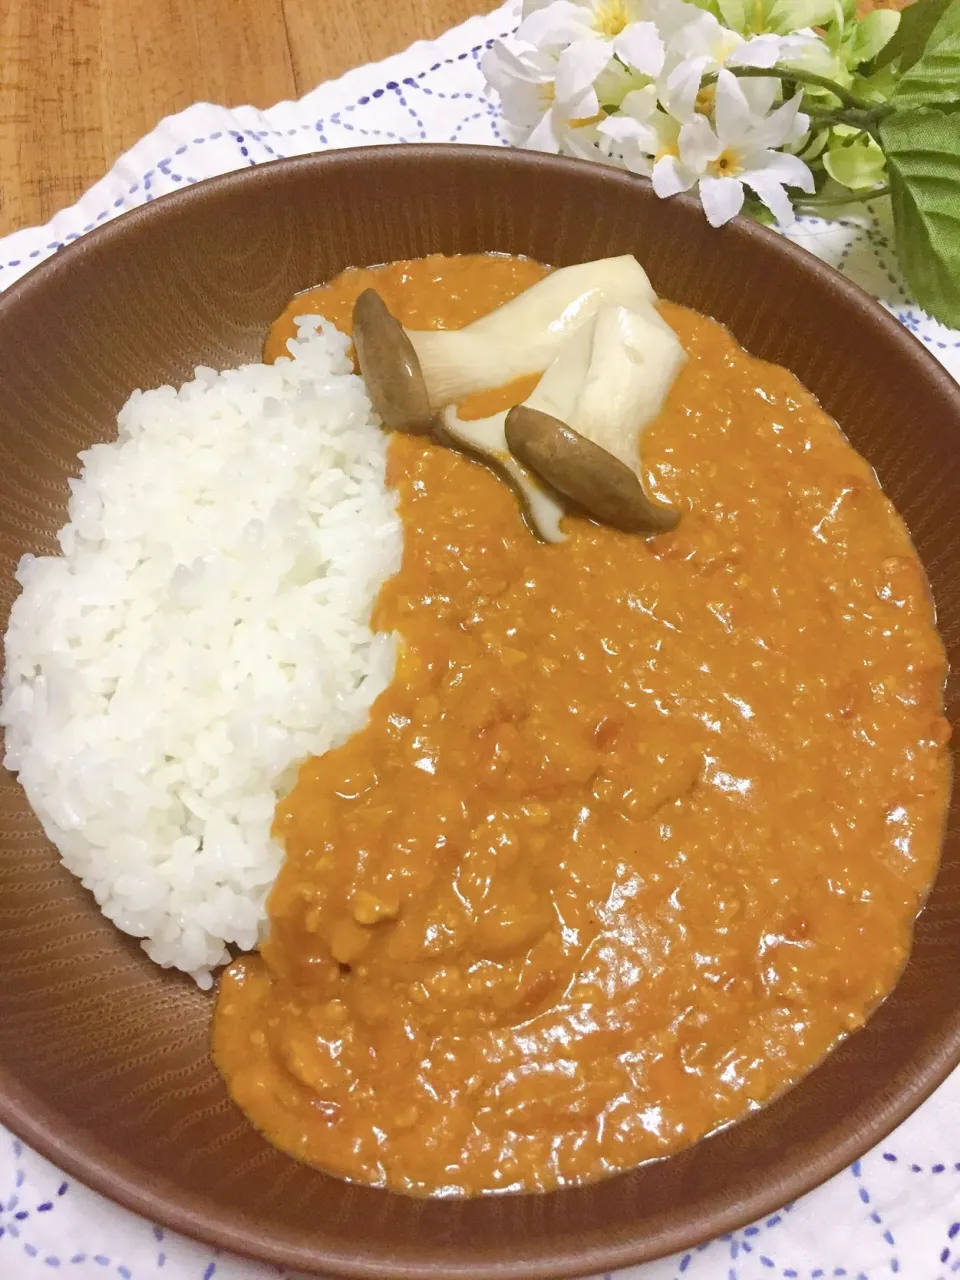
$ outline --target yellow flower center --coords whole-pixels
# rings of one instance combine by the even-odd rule
[[[581,128],[598,123],[607,117],[603,110],[590,117],[578,118],[569,120],[570,127],[575,128]]]
[[[708,167],[713,176],[718,178],[733,177],[742,170],[741,160],[738,154],[730,149],[725,149]]]
[[[664,158],[670,156],[679,157],[678,145],[675,141],[670,143],[665,143],[659,148],[654,157],[655,163]]]
[[[626,0],[606,0],[596,12],[594,24],[595,30],[601,35],[607,38],[613,38],[619,35],[629,24],[630,19],[627,9]]]
[[[708,85],[700,88],[695,99],[694,108],[695,112],[707,116],[712,115],[715,106],[716,94],[716,85]]]

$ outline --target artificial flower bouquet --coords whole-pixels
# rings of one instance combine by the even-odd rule
[[[503,115],[518,144],[614,164],[648,177],[661,197],[696,189],[709,222],[717,227],[741,211],[787,226],[799,210],[835,217],[859,202],[891,197],[897,250],[908,283],[922,307],[945,324],[960,328],[960,0],[918,0],[902,13],[880,9],[858,18],[854,0],[525,0],[521,25],[512,44],[497,41],[484,57],[484,76],[501,97]]]

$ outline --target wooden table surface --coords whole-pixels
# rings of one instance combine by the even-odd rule
[[[416,39],[431,38],[475,14],[492,10],[500,0],[0,0],[0,234],[45,221],[104,175],[120,154],[153,128],[162,117],[202,99],[230,106],[248,103],[263,107],[298,96],[352,67],[402,50]],[[903,7],[910,0],[859,0],[858,8]]]
[[[0,234],[45,221],[105,174],[118,155],[151,130],[162,117],[201,99],[232,106],[247,103],[263,107],[295,97],[354,66],[398,52],[417,39],[432,38],[474,14],[491,10],[499,0],[0,0]]]

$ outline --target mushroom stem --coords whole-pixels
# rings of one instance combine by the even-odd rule
[[[485,418],[470,420],[460,419],[454,405],[443,410],[442,423],[453,443],[477,455],[501,472],[521,498],[528,520],[534,531],[546,542],[560,542],[565,537],[559,525],[565,510],[554,492],[510,452],[505,434],[507,410]],[[589,366],[594,324],[592,317],[569,336],[525,403],[549,413],[564,415],[572,411]]]
[[[587,372],[571,415],[557,415],[588,440],[608,451],[633,471],[640,472],[639,444],[643,431],[658,416],[687,356],[675,333],[653,306],[637,311],[618,306],[604,306],[597,314]]]
[[[354,343],[373,406],[387,427],[419,434],[442,427],[452,441],[491,462],[520,493],[534,528],[548,541],[562,540],[560,494],[598,519],[625,530],[651,532],[674,527],[680,513],[646,495],[640,475],[639,441],[644,428],[657,416],[686,356],[674,332],[654,308],[655,298],[645,273],[630,254],[558,270],[509,302],[460,331],[405,331],[373,289],[360,294],[354,309]],[[471,422],[461,420],[453,406],[468,394],[501,386],[527,373],[544,373],[528,401],[506,413]]]
[[[454,406],[450,406],[443,412],[443,424],[452,444],[478,457],[489,464],[502,475],[520,497],[526,517],[534,532],[547,542],[561,542],[565,536],[560,527],[560,522],[566,510],[556,496],[538,477],[511,454],[504,431],[507,411],[486,418],[466,421],[459,419]]]
[[[648,309],[657,301],[645,272],[631,254],[558,269],[505,304],[462,329],[449,331],[405,331],[419,360],[431,406],[436,409],[458,402],[474,392],[493,389],[519,377],[544,371],[573,332],[591,319],[603,304],[614,304],[633,309]]]
[[[602,522],[628,532],[661,532],[677,525],[679,512],[648,497],[640,478],[639,439],[645,427],[657,416],[686,356],[673,330],[649,304],[640,311],[604,304],[591,319],[569,334],[533,392],[522,405],[485,419],[464,423],[451,407],[443,415],[444,426],[454,441],[480,454],[504,473],[523,498],[532,524],[546,541],[561,540],[559,495]]]
[[[599,520],[628,532],[659,532],[676,526],[681,513],[648,497],[640,477],[639,441],[644,428],[657,416],[686,356],[674,332],[651,306],[637,312],[618,306],[604,306],[598,311],[592,330],[589,356],[573,404],[531,399],[510,411],[504,425],[505,438],[513,455],[556,491]],[[582,354],[574,351],[570,364],[582,369]]]

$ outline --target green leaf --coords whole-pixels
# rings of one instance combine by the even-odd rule
[[[960,327],[960,113],[920,109],[895,113],[881,122],[880,133],[889,171],[897,253],[907,281],[919,304],[939,321],[951,327]]]
[[[775,0],[767,20],[768,30],[778,34],[788,34],[799,29],[814,26],[824,26],[836,17],[836,0]]]
[[[853,92],[862,99],[869,102],[879,103],[887,101],[895,90],[899,77],[891,64],[885,64],[868,76],[858,75],[850,86]]]
[[[901,20],[901,15],[897,11],[880,9],[873,11],[851,26],[852,37],[849,48],[849,65],[856,66],[874,60],[895,35]]]
[[[722,17],[720,11],[719,6],[715,0],[691,0],[696,7],[713,14],[718,20],[722,21]]]
[[[934,107],[960,103],[960,0],[952,0],[931,33],[922,54],[904,74],[890,100],[899,107],[910,108],[927,106]]]
[[[856,191],[880,185],[885,179],[885,162],[883,153],[878,146],[869,139],[848,145],[838,143],[830,147],[823,158],[824,165],[831,178],[844,187]]]
[[[600,102],[608,114],[618,109],[627,95],[632,91],[641,90],[651,85],[650,78],[614,58],[604,68],[595,79],[594,87]]]
[[[952,0],[915,0],[901,15],[901,21],[894,38],[882,51],[877,60],[877,66],[884,66],[898,58],[901,73],[906,71],[920,58],[935,28],[946,11],[950,7]]]
[[[815,42],[805,42],[799,49],[786,53],[777,64],[821,76],[834,81],[842,87],[847,87],[852,79],[851,73],[829,45],[823,39]],[[805,86],[805,92],[821,97],[829,94],[829,90]]]
[[[743,211],[746,215],[763,224],[769,226],[776,226],[777,222],[776,218],[758,199],[748,196],[745,202]]]
[[[817,133],[812,133],[806,145],[797,153],[808,165],[822,155],[830,139],[830,129],[824,129]]]
[[[720,19],[724,25],[737,32],[743,32],[747,22],[746,11],[744,0],[717,0]]]

